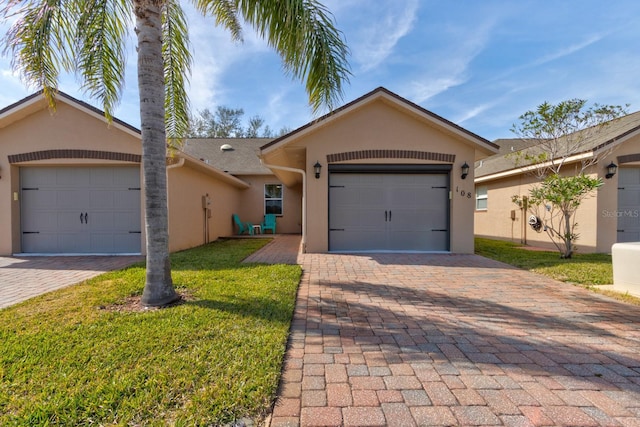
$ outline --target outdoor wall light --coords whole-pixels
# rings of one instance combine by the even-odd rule
[[[606,167],[607,169],[607,174],[605,175],[606,179],[610,179],[611,178],[616,174],[618,166],[614,163],[612,162]]]
[[[466,162],[462,165],[461,170],[462,174],[461,175],[461,179],[465,180],[468,175],[470,167],[469,166]]]
[[[318,179],[320,178],[320,174],[322,166],[319,162],[318,160],[313,167],[314,169],[315,174],[315,178]]]

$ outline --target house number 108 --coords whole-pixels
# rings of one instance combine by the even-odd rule
[[[462,197],[466,197],[465,196],[468,198],[471,198],[471,192],[466,192],[463,190],[462,190],[459,192]],[[456,191],[458,191],[458,187],[456,187]]]

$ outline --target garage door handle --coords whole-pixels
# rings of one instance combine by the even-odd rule
[[[389,210],[389,222],[391,222],[392,218],[392,211]]]
[[[80,216],[81,225],[83,222],[84,224],[83,218],[83,214],[81,211]]]
[[[85,224],[88,224],[88,213],[85,212],[84,216],[84,220]]]
[[[385,222],[389,221],[388,220],[388,211],[385,210]]]

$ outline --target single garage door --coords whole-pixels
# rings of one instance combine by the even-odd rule
[[[73,167],[30,167],[21,169],[21,205],[22,249],[24,253],[68,254],[96,254],[141,253],[141,212],[139,168],[126,166],[116,167]]]
[[[617,242],[636,242],[640,241],[640,168],[633,168],[620,168],[618,172],[618,198],[617,223]]]
[[[449,174],[439,169],[433,171],[399,170],[379,173],[377,167],[372,167],[371,171],[330,171],[329,210],[329,250],[334,251],[449,251]]]

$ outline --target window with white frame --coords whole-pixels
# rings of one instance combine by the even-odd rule
[[[487,193],[487,186],[477,186],[476,189],[476,210],[487,210],[487,204],[488,200]]]
[[[279,216],[283,215],[283,189],[282,184],[265,184],[264,189],[264,210],[265,214],[274,214]]]

